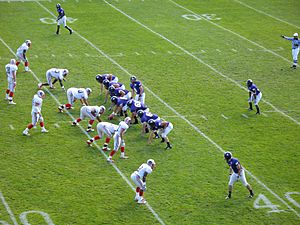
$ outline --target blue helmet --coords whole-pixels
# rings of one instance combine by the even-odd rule
[[[149,127],[153,127],[155,125],[155,121],[152,119],[151,118],[148,122],[148,124],[151,126]]]
[[[137,80],[136,76],[132,76],[130,77],[130,81],[136,82],[135,81]]]
[[[133,102],[133,100],[131,99],[127,102],[127,106],[130,107],[132,106]]]
[[[143,116],[144,112],[143,110],[139,110],[138,109],[137,114],[140,118]]]
[[[116,96],[112,96],[111,98],[111,102],[115,104],[117,104],[118,99],[117,98]]]
[[[250,79],[248,79],[246,85],[247,83],[247,87],[250,87],[253,83],[254,82]]]
[[[106,79],[104,81],[103,79],[103,84],[108,90],[109,85],[109,81],[110,80]]]
[[[224,155],[224,157],[227,161],[231,159],[232,157],[232,153],[230,152],[225,152]]]
[[[56,8],[59,9],[61,8],[61,6],[58,2],[58,4],[56,4]]]
[[[111,86],[107,89],[111,92],[114,92],[115,91],[115,87],[113,86]]]

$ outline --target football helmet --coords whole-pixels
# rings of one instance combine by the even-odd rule
[[[131,82],[135,82],[137,80],[136,76],[131,76],[130,79]]]
[[[107,89],[111,92],[114,92],[115,91],[115,87],[113,86],[111,86]]]
[[[69,73],[68,69],[64,69],[63,72],[63,76],[69,75],[67,74]]]
[[[92,93],[92,89],[91,88],[87,88],[85,89],[88,95],[91,93]]]
[[[151,118],[148,122],[148,124],[151,126],[149,127],[153,127],[155,125],[155,121],[152,119]]]
[[[139,110],[138,109],[137,114],[140,118],[143,116],[144,112],[143,110]]]
[[[58,2],[58,4],[56,4],[56,8],[59,9],[61,8],[61,6]]]
[[[45,97],[45,95],[44,91],[40,90],[37,92],[38,97],[43,98]]]
[[[111,102],[115,104],[117,104],[117,100],[118,100],[116,96],[112,96],[111,98]]]
[[[109,86],[109,81],[110,80],[106,79],[104,81],[103,79],[103,84],[107,89]]]
[[[10,64],[15,65],[16,64],[16,60],[15,59],[11,59],[10,62]]]
[[[103,83],[103,76],[99,74],[97,74],[95,78],[99,83]]]
[[[248,79],[246,83],[248,88],[249,87],[253,84],[253,81],[250,79]]]
[[[155,161],[153,159],[149,159],[148,158],[147,163],[150,167],[152,165],[156,165]]]
[[[294,37],[298,37],[298,33],[294,33],[293,35]]]
[[[131,99],[127,102],[127,106],[130,107],[132,106],[133,102],[133,100]]]
[[[231,159],[232,157],[232,153],[230,152],[225,152],[224,155],[224,157],[227,161]]]
[[[125,123],[128,124],[131,122],[131,118],[130,117],[126,117],[124,120]]]
[[[100,114],[103,114],[104,113],[106,109],[105,106],[102,105],[98,108],[100,108]]]
[[[26,40],[25,42],[27,46],[30,46],[31,45],[31,41],[30,40]]]

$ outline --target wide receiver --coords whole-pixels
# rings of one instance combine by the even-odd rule
[[[17,83],[16,80],[16,76],[18,68],[16,65],[16,61],[15,59],[11,59],[9,65],[8,63],[5,67],[7,77],[8,85],[6,92],[6,100],[9,100],[9,104],[15,105],[16,104],[13,100],[14,92],[15,92],[15,88]]]
[[[29,67],[29,63],[27,58],[26,55],[26,54],[28,50],[31,46],[31,42],[30,40],[26,40],[17,50],[16,54],[17,60],[16,64],[17,66],[19,65],[21,61],[23,61],[25,65],[25,72],[30,71]]]
[[[23,135],[30,136],[29,131],[31,129],[36,126],[36,125],[40,120],[41,131],[42,133],[46,133],[49,132],[45,129],[44,124],[44,120],[41,112],[42,108],[42,104],[43,100],[45,97],[45,93],[41,90],[39,90],[34,96],[32,100],[32,109],[31,113],[32,117],[32,121],[23,132]]]
[[[80,112],[80,117],[73,121],[72,125],[75,126],[81,121],[85,118],[89,118],[90,119],[89,121],[88,128],[85,130],[88,132],[94,131],[94,129],[92,129],[92,126],[94,122],[96,119],[100,122],[101,122],[100,116],[105,112],[105,107],[103,106],[82,106]]]
[[[68,102],[67,104],[60,105],[58,108],[58,110],[62,113],[64,108],[68,110],[71,109],[76,100],[79,99],[82,105],[86,106],[89,105],[87,100],[89,96],[92,91],[90,88],[70,88],[67,90],[67,94]]]
[[[131,174],[131,178],[134,183],[135,183],[136,187],[136,194],[134,200],[138,202],[140,204],[146,204],[146,201],[143,196],[144,192],[145,190],[146,192],[146,178],[148,174],[152,173],[156,165],[155,161],[153,159],[149,159],[148,161],[147,159],[147,163],[143,163],[136,171]]]

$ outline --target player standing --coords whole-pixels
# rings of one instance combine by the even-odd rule
[[[25,72],[30,71],[29,67],[29,63],[27,58],[26,55],[26,54],[28,50],[31,46],[31,42],[30,40],[26,40],[17,50],[16,54],[17,60],[16,64],[17,66],[19,65],[21,61],[23,61],[25,65]]]
[[[253,101],[257,111],[256,114],[260,115],[260,109],[258,105],[258,104],[262,97],[262,93],[261,92],[253,82],[251,79],[248,79],[247,82],[247,87],[249,91],[249,97],[248,101],[249,105],[249,110],[253,110],[252,103]]]
[[[6,91],[6,100],[9,100],[9,104],[15,105],[16,104],[13,100],[13,98],[17,82],[16,81],[16,76],[18,68],[16,65],[16,61],[15,59],[11,59],[9,65],[8,63],[5,67],[7,78],[8,83],[8,87]]]
[[[126,159],[129,157],[125,156],[125,144],[124,135],[126,131],[129,127],[130,121],[131,121],[130,117],[127,117],[124,119],[125,120],[120,122],[118,128],[115,133],[113,137],[114,139],[114,150],[112,151],[107,159],[107,161],[112,163],[114,162],[112,159],[113,155],[117,152],[120,147],[121,147],[121,159]]]
[[[89,121],[88,128],[85,130],[88,132],[94,131],[94,129],[92,129],[92,126],[94,122],[96,119],[100,122],[101,122],[100,116],[105,112],[105,107],[103,106],[82,106],[80,112],[80,117],[73,121],[72,125],[75,126],[81,121],[85,118],[89,118],[90,119]]]
[[[86,106],[89,105],[87,101],[88,97],[92,91],[90,88],[69,88],[67,91],[68,104],[64,104],[58,107],[58,110],[62,113],[64,108],[68,110],[71,109],[74,103],[78,98],[82,104],[82,105]]]
[[[130,86],[132,90],[132,96],[136,101],[140,101],[141,103],[145,104],[145,94],[143,86],[141,82],[137,80],[136,76],[132,76],[130,79],[131,84],[130,85]],[[134,98],[134,96],[135,92],[136,94]]]
[[[295,69],[297,68],[297,60],[299,52],[300,40],[298,38],[298,33],[294,33],[293,36],[294,37],[287,37],[283,35],[281,35],[281,37],[287,40],[292,41],[292,51],[293,61],[293,65],[291,67]]]
[[[50,85],[50,88],[53,89],[54,89],[53,84],[54,84],[58,81],[59,81],[61,88],[65,91],[64,85],[63,85],[62,81],[65,81],[65,77],[68,75],[69,71],[66,69],[62,69],[52,68],[48,70],[47,69],[46,76],[47,82],[45,83],[40,83],[39,82],[38,87],[40,90],[43,86],[47,86]],[[54,81],[51,83],[52,78],[54,78]]]
[[[56,33],[58,36],[59,32],[61,23],[62,24],[63,24],[65,28],[69,31],[70,35],[74,32],[73,31],[70,27],[67,26],[67,18],[65,12],[63,8],[62,9],[60,4],[56,4],[56,8],[58,13],[57,22],[57,29]]]
[[[45,129],[44,124],[44,120],[41,112],[42,108],[42,104],[43,100],[45,97],[45,93],[41,90],[39,90],[34,96],[32,100],[32,109],[31,113],[32,117],[32,121],[23,132],[23,135],[30,136],[29,131],[31,129],[40,121],[41,131],[42,132],[44,133],[49,132]]]
[[[146,178],[148,174],[152,173],[156,165],[155,161],[153,159],[149,159],[148,161],[147,159],[147,163],[143,163],[136,171],[131,174],[131,178],[134,183],[135,183],[136,187],[136,193],[135,198],[134,200],[138,202],[140,204],[146,204],[146,201],[143,196],[144,192],[145,190],[146,192]]]
[[[250,193],[249,198],[252,198],[254,195],[253,191],[251,187],[247,182],[245,175],[244,169],[243,168],[238,160],[238,159],[232,157],[232,154],[229,152],[225,152],[224,157],[230,168],[229,173],[230,177],[229,184],[229,190],[228,195],[226,198],[226,199],[230,199],[231,197],[233,186],[234,183],[240,180],[243,184],[249,191]]]

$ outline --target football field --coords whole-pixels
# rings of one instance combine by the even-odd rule
[[[292,0],[205,0],[64,0],[60,1],[0,0],[0,66],[1,70],[0,127],[0,225],[41,225],[162,224],[300,224],[300,68],[292,69],[291,42],[283,39],[280,35],[292,37],[295,32],[300,33],[299,11],[300,1]],[[66,89],[72,87],[88,87],[93,90],[88,100],[91,105],[104,105],[108,110],[110,103],[104,104],[104,94],[100,95],[100,87],[95,78],[96,74],[113,73],[129,89],[130,77],[134,75],[143,83],[146,95],[146,103],[151,112],[172,123],[175,127],[168,136],[173,146],[172,150],[165,150],[165,143],[160,143],[160,139],[147,143],[148,136],[141,133],[142,124],[132,125],[125,134],[127,160],[119,160],[120,152],[114,154],[115,164],[106,163],[109,153],[101,150],[105,137],[89,148],[85,141],[96,135],[96,131],[89,133],[85,131],[88,120],[81,121],[80,126],[71,126],[71,121],[78,117],[81,107],[80,102],[76,102],[73,109],[59,114],[57,107],[67,101],[66,94],[56,82],[56,89],[42,88],[46,94],[42,111],[48,133],[40,133],[40,126],[30,131],[31,137],[23,136],[22,132],[31,121],[31,102],[40,82],[46,82],[45,72],[52,67],[67,68],[70,72],[64,85]],[[18,47],[27,39],[31,39],[32,45],[27,54],[31,71],[26,73],[21,63],[17,73],[17,85],[14,100],[17,104],[12,106],[4,99],[7,86],[5,66],[13,58]],[[231,151],[245,169],[247,180],[254,190],[254,198],[248,198],[248,192],[241,182],[234,183],[232,198],[227,201],[229,170],[223,156],[225,151]],[[135,187],[130,178],[131,173],[150,158],[156,161],[157,167],[147,178],[146,205],[139,205],[134,201]],[[261,111],[260,116],[248,110],[247,79],[252,79],[264,95],[259,104]],[[61,26],[60,35],[56,35],[56,3],[60,3],[68,18],[68,25],[75,31],[72,35]],[[101,118],[106,122],[111,111],[107,111]],[[117,124],[123,117],[116,116],[111,122]],[[113,139],[108,147],[113,148]]]

